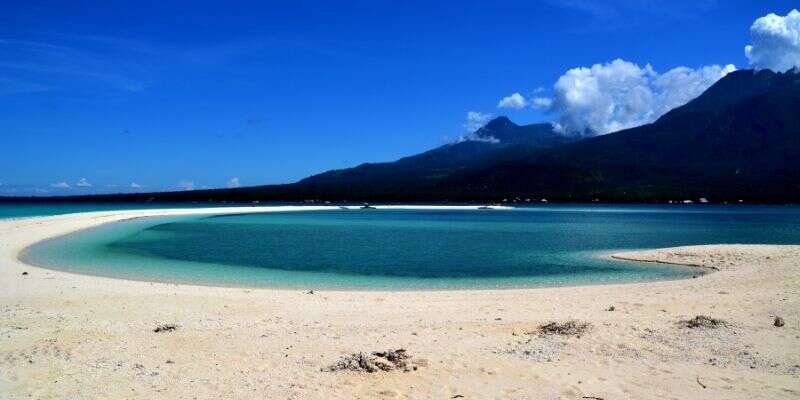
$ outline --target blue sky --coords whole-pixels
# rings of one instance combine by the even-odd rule
[[[370,161],[390,160],[437,146],[462,135],[467,111],[508,116],[520,123],[555,120],[552,113],[527,107],[519,110],[497,108],[498,100],[514,92],[549,94],[555,81],[570,68],[608,62],[618,58],[663,71],[682,65],[694,68],[715,64],[749,65],[743,49],[750,39],[749,28],[755,19],[773,11],[784,16],[795,5],[788,1],[617,1],[550,0],[497,2],[353,1],[346,2],[310,1],[199,4],[195,2],[106,2],[8,1],[0,9],[0,195],[31,194],[63,194],[212,187],[244,185],[290,182],[314,173]]]

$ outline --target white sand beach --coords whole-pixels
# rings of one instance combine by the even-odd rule
[[[577,399],[800,399],[800,246],[754,245],[709,245],[615,254],[619,258],[692,265],[716,270],[693,279],[644,283],[532,289],[394,292],[318,291],[224,288],[131,281],[71,274],[29,266],[17,260],[20,251],[38,241],[108,222],[150,216],[207,213],[267,212],[291,208],[239,208],[118,211],[0,220],[0,399]],[[346,354],[404,348],[419,365],[418,370],[367,373],[323,370]],[[537,331],[541,324],[572,319],[591,324],[590,330],[578,336],[544,335]],[[720,327],[690,329],[679,322],[702,314],[725,321]],[[177,324],[175,331],[154,333],[159,324]],[[786,325],[774,327],[775,316],[782,317]]]

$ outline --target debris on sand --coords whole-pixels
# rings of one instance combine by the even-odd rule
[[[412,361],[412,357],[408,354],[406,350],[402,349],[373,352],[369,354],[361,352],[342,357],[335,363],[322,370],[330,372],[341,371],[349,371],[373,373],[383,371],[385,372],[397,370],[408,372],[417,369],[420,363]]]
[[[783,327],[785,324],[785,322],[783,318],[778,316],[776,316],[773,324],[776,327]]]
[[[539,326],[538,330],[539,334],[550,335],[575,336],[579,337],[588,332],[592,326],[589,322],[583,322],[575,320],[569,320],[564,322],[552,322]]]
[[[29,274],[27,271],[25,271],[21,273],[23,274],[21,275],[25,276]]]
[[[715,328],[727,326],[728,324],[725,320],[718,319],[703,315],[698,315],[693,318],[689,320],[681,321],[681,324],[688,328],[692,329],[703,328]]]
[[[612,312],[616,310],[615,306],[611,306],[607,308],[606,311],[608,311]]]
[[[175,331],[178,327],[178,325],[174,324],[163,324],[156,326],[156,327],[153,331],[153,332],[158,333]]]
[[[704,389],[705,389],[708,387],[700,381],[700,377],[698,376],[696,379],[696,381],[698,384],[699,385]]]

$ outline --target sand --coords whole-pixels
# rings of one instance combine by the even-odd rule
[[[107,222],[144,216],[221,211],[192,209],[98,212],[0,221],[0,399],[436,399],[713,399],[799,399],[800,393],[800,246],[744,245],[698,246],[616,254],[622,258],[693,265],[715,271],[692,279],[631,284],[529,289],[399,292],[319,291],[223,288],[141,282],[71,274],[32,267],[17,260],[20,251],[37,241]],[[327,371],[342,355],[405,348],[417,370],[383,372]],[[574,319],[591,327],[580,336],[542,335],[536,331],[541,324]],[[727,322],[722,327],[688,329],[680,321],[704,314]],[[159,324],[175,324],[177,329],[158,333],[153,331]],[[776,315],[786,320],[783,327],[772,326]],[[223,212],[264,210],[230,208]]]

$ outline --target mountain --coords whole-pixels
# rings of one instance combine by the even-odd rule
[[[330,171],[303,179],[295,184],[303,193],[324,195],[334,193],[340,196],[384,192],[411,196],[422,190],[434,190],[437,182],[461,171],[493,165],[498,155],[512,153],[527,154],[534,151],[558,146],[573,140],[555,132],[550,124],[517,125],[506,117],[497,117],[462,140],[392,162],[380,163],[366,163],[353,168]]]
[[[341,196],[369,199],[449,199],[494,200],[508,197],[539,198],[567,201],[661,201],[706,198],[719,201],[800,201],[800,75],[796,69],[785,73],[744,70],[730,73],[692,101],[669,112],[651,124],[578,141],[571,140],[557,134],[546,124],[519,126],[504,117],[497,118],[473,134],[476,140],[448,145],[392,163],[363,165],[353,169],[333,171],[306,179],[296,184],[303,194],[314,197]]]
[[[712,201],[800,202],[800,71],[779,72],[743,70],[728,74],[695,99],[669,112],[651,124],[604,135],[578,140],[559,135],[549,124],[517,125],[505,117],[496,118],[461,141],[392,162],[363,164],[353,168],[330,171],[309,177],[294,184],[182,192],[80,197],[75,200],[104,201],[185,201],[318,200],[417,201],[495,201],[505,198],[543,198],[566,201],[660,201],[707,198]]]
[[[638,201],[680,199],[705,197],[716,200],[800,201],[800,74],[795,70],[783,73],[743,70],[729,74],[692,101],[669,112],[651,124],[579,141],[508,162],[461,172],[441,182],[439,188],[444,192],[465,193],[479,191],[490,196],[515,194],[569,200],[587,200],[592,199]]]
[[[574,140],[564,136],[555,132],[551,124],[547,123],[543,123],[524,125],[518,125],[514,123],[508,118],[503,115],[492,120],[478,130],[474,132],[473,136],[479,140],[485,141],[496,142],[502,145],[524,145],[539,148],[548,148],[557,146]]]

